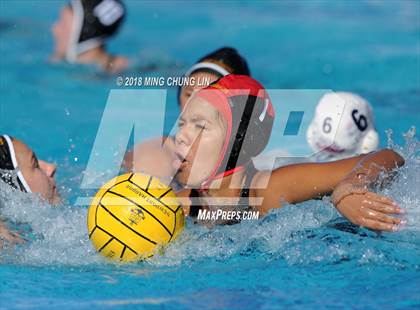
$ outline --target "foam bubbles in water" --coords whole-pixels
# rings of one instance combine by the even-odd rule
[[[211,230],[195,225],[189,225],[180,240],[170,245],[163,257],[155,257],[152,262],[157,265],[189,263],[209,258],[218,260],[233,259],[237,256],[263,256],[269,259],[281,258],[286,260],[289,264],[338,263],[344,261],[352,261],[357,265],[370,263],[392,265],[399,267],[410,266],[419,267],[418,260],[420,256],[419,246],[420,240],[418,232],[420,228],[419,204],[420,190],[419,143],[415,136],[415,131],[413,127],[405,136],[405,145],[401,147],[390,143],[389,147],[400,153],[405,159],[405,165],[399,169],[399,173],[391,185],[378,192],[391,197],[397,201],[406,212],[402,217],[408,223],[399,232],[389,233],[380,233],[357,227],[341,217],[327,197],[321,201],[313,200],[295,205],[287,205],[280,209],[272,210],[269,215],[259,221],[243,222],[238,225],[217,227]]]
[[[404,136],[405,142],[404,146],[395,145],[392,140],[392,131],[388,131],[388,146],[401,154],[405,160],[405,165],[399,169],[399,173],[395,181],[382,191],[383,195],[388,195],[394,198],[407,213],[403,218],[407,220],[407,224],[404,230],[409,231],[420,231],[420,211],[419,207],[420,203],[420,144],[416,137],[416,131],[413,126]]]

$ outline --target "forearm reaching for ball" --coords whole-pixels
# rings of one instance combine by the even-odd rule
[[[382,150],[372,153],[352,158],[326,163],[313,163],[297,164],[279,168],[271,173],[263,172],[256,177],[255,196],[264,198],[263,203],[256,207],[260,212],[265,213],[270,209],[281,206],[281,202],[296,203],[324,196],[333,193],[333,203],[340,213],[353,223],[371,229],[392,231],[397,229],[397,225],[404,223],[399,219],[390,215],[404,212],[392,199],[370,192],[368,187],[378,180],[381,173],[390,173],[396,168],[404,164],[404,159],[392,150]]]
[[[381,174],[385,173],[388,178],[384,180],[390,179],[393,175],[393,170],[398,167],[402,166],[404,162],[403,158],[393,151],[387,150],[366,155],[359,163],[335,188],[332,196],[332,200],[338,211],[355,224],[377,230],[393,231],[398,230],[398,224],[406,224],[401,219],[391,216],[391,214],[400,214],[405,212],[391,198],[379,195],[369,190],[369,188],[373,183],[377,182]]]

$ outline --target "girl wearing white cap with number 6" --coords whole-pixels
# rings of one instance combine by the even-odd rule
[[[316,154],[316,159],[321,161],[328,160],[334,160],[351,157],[356,155],[365,154],[377,150],[379,143],[379,136],[375,129],[372,109],[367,101],[361,97],[355,94],[347,92],[338,92],[325,94],[319,102],[313,119],[307,131],[307,140],[309,145]]]

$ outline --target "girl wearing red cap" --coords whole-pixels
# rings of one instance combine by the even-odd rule
[[[142,172],[159,177],[163,180],[171,177],[175,172],[170,164],[174,157],[174,143],[172,137],[163,137],[146,141],[135,146],[134,151],[128,151],[123,164],[125,168],[134,172]],[[190,68],[185,72],[184,76],[189,78],[200,79],[207,79],[211,83],[226,75],[231,74],[250,75],[250,71],[246,60],[236,49],[229,47],[222,47],[202,57]],[[178,88],[178,104],[181,110],[184,108],[186,103],[192,94],[192,93],[204,87],[199,85],[188,85]],[[164,145],[161,141],[164,140]]]
[[[354,224],[377,230],[395,231],[405,222],[392,215],[403,212],[392,199],[371,192],[369,188],[378,178],[380,173],[389,172],[403,164],[405,160],[392,150],[384,150],[343,160],[326,163],[314,163],[296,164],[279,168],[273,171],[258,171],[253,167],[251,158],[262,152],[269,139],[275,115],[274,109],[268,95],[262,85],[248,76],[236,75],[226,75],[208,87],[195,93],[188,102],[180,118],[178,131],[175,137],[175,150],[176,156],[172,166],[177,169],[176,180],[186,187],[179,195],[188,198],[184,206],[185,213],[195,216],[199,210],[255,210],[263,214],[274,208],[279,208],[286,203],[293,204],[331,194],[332,202],[341,214]],[[230,224],[236,220],[222,220],[214,223]]]

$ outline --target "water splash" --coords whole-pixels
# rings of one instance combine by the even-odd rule
[[[262,220],[254,222],[244,222],[239,225],[220,227],[210,231],[202,227],[187,227],[188,233],[182,235],[181,240],[171,245],[164,256],[151,260],[156,265],[191,263],[208,259],[217,260],[235,259],[239,256],[262,256],[269,260],[281,258],[289,264],[305,265],[310,264],[336,264],[347,260],[357,265],[377,264],[401,268],[409,267],[420,269],[419,259],[420,255],[420,219],[419,215],[420,179],[420,145],[416,137],[415,128],[405,134],[405,144],[401,146],[393,144],[391,136],[389,147],[400,153],[406,160],[405,166],[399,169],[399,173],[393,183],[379,192],[395,199],[406,212],[403,217],[408,224],[397,233],[378,233],[355,226],[340,216],[327,197],[320,201],[313,200],[295,205],[287,205],[281,209],[274,210]]]
[[[7,219],[7,223],[10,228],[18,231],[23,238],[27,240],[24,244],[6,249],[1,253],[0,260],[7,262],[19,264],[42,265],[81,265],[88,264],[100,261],[100,258],[91,247],[90,242],[87,236],[86,219],[86,209],[67,206],[52,206],[46,203],[36,194],[27,194],[19,192],[0,182],[0,211],[1,217]]]
[[[231,226],[222,226],[211,230],[188,221],[184,232],[176,241],[169,245],[162,256],[156,256],[139,266],[150,268],[166,266],[192,265],[205,262],[234,260],[259,257],[268,260],[282,259],[289,265],[328,264],[337,264],[343,262],[350,262],[356,265],[391,265],[397,268],[410,268],[419,269],[420,246],[420,216],[419,212],[420,182],[420,160],[419,156],[420,146],[413,127],[405,136],[405,143],[402,147],[394,144],[389,132],[389,147],[403,155],[406,161],[394,183],[380,192],[392,197],[407,211],[403,218],[407,220],[407,225],[401,231],[394,233],[377,233],[351,225],[339,215],[328,199],[307,202],[295,205],[287,205],[281,209],[275,210],[259,221],[251,221]],[[18,229],[29,241],[22,245],[7,249],[0,254],[0,260],[7,263],[18,264],[53,266],[61,265],[82,266],[111,264],[94,251],[87,236],[86,219],[86,208],[67,206],[53,207],[43,202],[35,194],[25,194],[14,190],[0,182],[0,216],[7,219],[9,224]]]
[[[387,133],[388,139],[388,147],[400,153],[405,158],[405,165],[399,169],[399,173],[395,181],[389,186],[382,190],[382,194],[390,196],[394,198],[406,212],[406,214],[403,218],[407,220],[407,224],[404,230],[418,233],[420,230],[420,163],[420,144],[416,137],[416,130],[413,126],[404,136],[405,143],[402,147],[393,143],[392,136],[392,132],[390,129]]]

